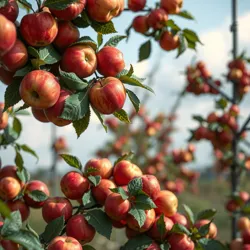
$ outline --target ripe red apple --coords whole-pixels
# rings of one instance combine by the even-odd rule
[[[188,226],[188,222],[186,217],[183,215],[179,213],[174,214],[173,216],[169,217],[173,222],[175,224],[180,224],[186,227]]]
[[[12,177],[19,180],[19,179],[16,172],[18,171],[17,167],[12,165],[7,165],[1,168],[0,169],[0,179],[4,178],[5,177]],[[20,180],[21,187],[23,184],[22,185]]]
[[[185,234],[181,234],[173,233],[168,237],[167,241],[171,246],[171,250],[194,250],[195,248],[194,242]]]
[[[19,12],[19,8],[16,1],[14,0],[8,0],[7,6],[6,4],[5,6],[0,8],[0,14],[4,15],[4,16],[12,22],[14,23],[16,20],[18,16]]]
[[[18,38],[10,51],[8,52],[1,58],[3,65],[4,68],[9,71],[14,72],[23,67],[24,67],[28,60],[28,53],[26,48],[22,41],[21,42]]]
[[[133,11],[136,12],[144,9],[144,8],[146,4],[146,0],[128,0],[128,8]]]
[[[148,17],[148,25],[154,29],[156,30],[159,29],[163,28],[168,19],[168,16],[165,10],[160,8],[161,9],[156,9],[150,12],[149,16]]]
[[[36,208],[41,208],[43,205],[45,201],[40,201],[42,202],[34,201],[30,196],[29,198],[29,193],[35,190],[37,190],[41,191],[47,195],[48,197],[50,194],[49,190],[46,184],[41,181],[37,180],[34,180],[27,183],[26,184],[24,190],[24,198],[25,202],[29,207]]]
[[[237,238],[233,240],[230,244],[230,250],[242,250],[243,246],[242,238]]]
[[[0,240],[0,246],[4,247],[3,248],[3,249],[10,250],[17,250],[19,249],[19,245],[9,240]]]
[[[63,71],[75,73],[78,77],[83,78],[87,77],[93,74],[96,69],[97,65],[97,61],[95,52],[90,46],[84,45],[76,45],[71,47],[67,48],[63,55],[61,62],[61,68]]]
[[[112,219],[117,221],[126,220],[126,218],[131,207],[131,205],[129,201],[127,200],[123,200],[120,194],[115,193],[111,193],[107,198],[105,202],[105,211],[108,216]]]
[[[22,36],[28,44],[35,47],[39,47],[46,46],[52,43],[56,37],[58,32],[58,28],[56,20],[54,18],[49,12],[44,11],[42,12],[29,14],[24,16],[21,21],[20,26],[20,31],[22,35]]]
[[[81,245],[77,240],[72,237],[62,236],[57,236],[51,241],[48,247],[48,250],[82,250],[82,246]]]
[[[67,149],[68,147],[66,139],[63,137],[58,137],[55,142],[53,146],[53,148],[54,148],[56,152],[60,152]]]
[[[240,191],[242,192],[239,192],[239,196],[241,200],[241,201],[243,204],[249,201],[250,197],[248,192],[244,191]]]
[[[53,43],[58,49],[63,50],[64,50],[79,39],[80,35],[78,28],[69,21],[59,21],[58,24],[58,33]]]
[[[127,225],[127,226],[133,230],[135,231],[144,232],[148,231],[153,225],[155,220],[155,213],[154,209],[150,209],[152,210],[147,210],[145,211],[146,215],[146,219],[142,227],[140,227],[136,219],[130,214],[129,213],[126,219]]]
[[[168,51],[174,50],[178,48],[180,44],[178,35],[174,35],[170,32],[169,31],[165,31],[161,36],[159,43],[162,49]]]
[[[0,81],[5,84],[8,85],[10,85],[12,83],[14,74],[16,73],[14,72],[10,72],[6,70],[2,67],[0,65]]]
[[[217,229],[216,225],[212,222],[210,225],[208,235],[207,233],[206,238],[210,238],[212,239],[216,238],[217,234]],[[210,221],[208,220],[199,220],[201,221],[197,221],[194,226],[198,229],[202,226],[203,226],[210,223]]]
[[[89,188],[89,183],[87,179],[80,173],[74,171],[70,171],[72,172],[69,172],[63,176],[60,183],[61,189],[65,196],[69,199],[76,200],[81,199],[85,192],[87,192]]]
[[[44,123],[48,123],[49,121],[45,114],[45,110],[44,109],[40,109],[32,108],[31,110],[34,117],[39,121]]]
[[[172,216],[177,212],[178,202],[178,200],[174,193],[170,192],[172,191],[163,190],[161,191],[160,191],[154,200],[154,202],[157,207],[155,210],[157,214],[161,214],[163,213],[166,217]]]
[[[144,34],[145,33],[149,30],[148,19],[148,17],[146,16],[138,16],[134,18],[132,25],[134,29],[136,32]]]
[[[166,12],[170,14],[177,14],[179,13],[183,3],[183,0],[161,0],[160,4],[161,8],[165,9]]]
[[[21,188],[20,184],[18,180],[12,177],[4,177],[4,178],[0,180],[0,198],[3,200],[7,200],[5,201],[12,200],[18,195],[21,190]]]
[[[97,69],[99,73],[106,77],[110,76],[114,76],[114,77],[118,74],[125,68],[125,64],[123,56],[123,54],[121,51],[114,47],[109,46],[105,46],[96,54],[97,58]]]
[[[102,177],[102,179],[108,179],[111,177],[113,169],[112,163],[107,158],[103,158],[101,159],[90,159],[85,165],[85,173],[87,173],[89,169],[93,169],[96,171],[91,171],[88,175],[98,176],[98,175]]]
[[[13,22],[9,21],[6,17],[1,14],[0,15],[0,57],[1,57],[9,51],[11,50],[15,43],[16,39],[16,28]]]
[[[243,231],[249,228],[250,228],[250,221],[248,217],[244,216],[245,217],[240,217],[237,222],[238,229],[241,231]]]
[[[60,87],[59,83],[57,79],[54,75],[49,72],[41,70],[35,70],[30,72],[24,77],[22,81],[19,89],[20,95],[24,102],[32,107],[40,109],[45,109],[53,106],[57,101],[60,95]]]
[[[30,210],[28,206],[21,200],[16,200],[14,201],[10,201],[6,202],[6,204],[9,208],[11,211],[15,211],[19,210],[19,211],[21,215],[22,221],[26,221],[28,218],[30,214]]]
[[[86,2],[86,0],[79,0],[73,3],[68,5],[66,9],[62,10],[60,10],[50,9],[51,13],[56,17],[59,19],[63,20],[67,20],[67,21],[75,19],[83,10],[85,6]]]
[[[126,221],[122,220],[123,221],[118,221],[112,220],[112,225],[113,227],[121,229],[122,228],[126,227],[126,223],[127,225]]]
[[[161,189],[160,186],[159,182],[155,176],[153,175],[142,175],[141,178],[143,186],[142,190],[146,193],[153,199],[157,196]]]
[[[115,183],[119,186],[126,185],[133,179],[136,177],[138,177],[142,176],[142,172],[140,168],[134,164],[128,161],[124,160],[122,160],[116,164],[114,168],[113,175]]]
[[[161,250],[160,246],[156,243],[154,241],[149,247],[144,250]]]
[[[61,197],[54,197],[46,200],[42,208],[42,215],[44,220],[48,223],[53,220],[59,217],[64,216],[64,220],[67,221],[72,216],[73,208],[70,202],[67,198]]]
[[[247,244],[243,245],[243,246],[242,250],[250,250],[250,244]]]
[[[8,126],[8,119],[9,117],[7,112],[3,112],[4,106],[4,104],[2,103],[0,103],[0,131],[4,129]]]
[[[53,106],[49,108],[44,110],[45,115],[49,121],[60,127],[66,126],[72,123],[72,121],[61,118],[60,117],[63,112],[64,107],[66,99],[72,94],[69,91],[65,90],[61,90],[60,93],[60,95],[57,101]]]
[[[243,240],[243,244],[250,244],[250,228],[247,229],[243,231],[241,231],[241,236]]]
[[[150,230],[148,231],[148,235],[153,239],[159,241],[162,239],[166,239],[165,238],[169,232],[172,228],[174,224],[171,219],[168,218],[164,216],[165,227],[166,231],[165,236],[164,234],[161,238],[161,234],[158,229],[157,223],[160,218],[160,216],[156,217],[155,221],[152,226]]]
[[[130,239],[131,239],[143,233],[141,233],[141,232],[130,229],[132,228],[126,227],[125,232],[127,238]]]
[[[87,11],[91,19],[92,19],[98,22],[104,22],[104,23],[108,22],[114,17],[118,16],[120,13],[121,9],[121,5],[120,0],[88,0],[87,3]]]
[[[236,211],[239,206],[235,200],[229,200],[225,205],[226,210],[230,212],[232,212]]]
[[[101,79],[95,83],[93,87],[90,89],[89,96],[91,105],[99,112],[103,114],[111,114],[122,109],[126,99],[126,92],[123,84],[119,79],[112,77],[106,77],[108,78]]]
[[[96,232],[94,228],[89,224],[88,223],[84,216],[84,215],[79,214],[79,215],[72,216],[68,221],[66,227],[66,235],[74,238],[78,240],[82,245],[88,242],[92,241],[92,240],[94,237]]]

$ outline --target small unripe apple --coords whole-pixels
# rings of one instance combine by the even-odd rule
[[[52,240],[48,246],[48,250],[82,250],[82,246],[81,245],[76,239],[72,237],[62,236],[57,236]]]
[[[20,184],[18,180],[12,177],[4,177],[4,178],[0,180],[0,198],[7,201],[9,200],[13,200],[18,195],[21,190],[21,188]]]
[[[11,211],[15,211],[19,210],[23,222],[27,220],[30,214],[30,210],[28,206],[21,200],[16,200],[14,201],[10,201],[6,202],[6,204]]]
[[[217,229],[216,225],[212,222],[210,225],[208,235],[207,233],[206,238],[210,238],[212,239],[216,238],[217,234]],[[194,226],[198,229],[202,226],[209,224],[211,222],[208,220],[199,220],[201,221],[197,221]]]
[[[4,15],[4,16],[12,22],[14,23],[16,20],[18,16],[19,12],[19,8],[17,3],[16,0],[8,0],[7,6],[6,4],[5,6],[0,8],[0,14]]]
[[[48,123],[49,121],[45,114],[45,110],[44,109],[40,109],[32,108],[31,110],[34,117],[39,121],[44,123]]]
[[[128,8],[133,11],[136,12],[144,9],[144,8],[146,4],[146,0],[128,0]]]
[[[161,37],[159,42],[162,49],[168,51],[174,50],[178,48],[180,44],[178,35],[173,35],[171,32],[167,31],[163,33]]]
[[[168,237],[167,241],[170,245],[171,246],[170,249],[173,250],[193,250],[195,249],[195,245],[193,241],[185,234],[181,234],[173,233]]]
[[[148,19],[148,17],[146,16],[138,16],[134,18],[132,25],[134,29],[136,32],[144,34],[145,33],[149,30]]]
[[[156,9],[150,12],[149,16],[148,17],[148,25],[154,29],[156,30],[158,29],[162,29],[165,25],[168,19],[168,16],[165,10],[160,8],[161,9]]]

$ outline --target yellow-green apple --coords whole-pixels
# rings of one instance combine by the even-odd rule
[[[13,22],[15,22],[18,16],[19,12],[19,8],[17,4],[16,0],[8,0],[7,6],[6,4],[5,6],[0,8],[0,14],[4,15],[6,18]]]
[[[9,21],[4,15],[0,14],[0,57],[1,57],[9,51],[11,50],[15,43],[17,34],[16,33],[16,28],[13,22]]]
[[[1,103],[0,101],[0,130],[1,130],[5,129],[8,125],[8,117],[9,117],[7,112],[3,112],[4,107],[4,103]]]
[[[69,172],[63,176],[60,183],[61,189],[65,196],[69,199],[76,200],[81,199],[85,192],[87,192],[89,189],[89,183],[88,179],[83,176],[82,174],[75,171],[70,171],[72,172]]]
[[[193,241],[185,234],[172,233],[168,238],[167,241],[170,245],[171,250],[193,250],[195,249],[195,245]]]
[[[150,209],[145,211],[146,215],[146,219],[142,227],[140,227],[136,219],[130,214],[129,213],[126,219],[128,227],[135,231],[144,232],[148,231],[153,225],[155,221],[155,213],[154,209]]]
[[[175,215],[169,217],[173,222],[175,224],[180,224],[186,227],[188,226],[188,222],[186,217],[183,215],[179,213],[178,213],[174,214]]]
[[[80,35],[78,28],[69,21],[59,21],[58,24],[58,33],[53,43],[58,49],[63,50],[64,50],[79,39]]]
[[[56,21],[52,15],[48,12],[44,11],[42,12],[29,14],[24,16],[21,21],[20,26],[20,31],[22,35],[22,36],[28,44],[32,46],[39,47],[46,46],[52,43],[56,37],[58,32],[58,26]]]
[[[136,12],[141,10],[144,9],[144,8],[146,4],[146,0],[128,0],[128,8],[133,11]]]
[[[21,190],[21,186],[18,180],[12,177],[4,177],[4,178],[0,180],[0,198],[7,201],[9,200],[13,200],[18,195]]]
[[[59,19],[63,20],[67,20],[67,21],[75,19],[83,10],[85,6],[86,2],[86,0],[78,0],[73,3],[69,4],[66,9],[61,10],[57,10],[50,8],[51,13],[56,17]]]
[[[6,70],[2,67],[0,65],[0,81],[5,84],[8,85],[12,83],[14,74],[16,73],[14,72],[10,72]]]
[[[24,200],[26,204],[30,207],[35,208],[41,208],[43,205],[45,201],[36,201],[32,199],[29,195],[31,192],[37,190],[42,192],[48,196],[50,195],[50,194],[49,190],[47,186],[44,182],[38,180],[34,180],[27,183],[26,184],[24,188]]]
[[[120,0],[88,0],[87,3],[87,11],[91,19],[92,19],[98,22],[109,22],[112,18],[117,16],[120,14],[121,6]]]
[[[75,215],[70,218],[67,223],[66,228],[66,235],[74,238],[78,240],[82,245],[88,242],[92,241],[93,237],[94,238],[96,231],[87,221],[84,216],[85,215],[78,214],[80,215]]]
[[[155,210],[157,214],[163,214],[168,217],[171,216],[172,216],[177,212],[178,204],[178,200],[174,193],[170,192],[172,191],[163,190],[161,191],[160,191],[154,200],[154,202],[157,207]]]
[[[117,221],[126,220],[126,218],[131,207],[130,201],[128,200],[123,200],[120,194],[115,193],[111,193],[107,198],[105,202],[105,211],[108,216],[112,219]]]
[[[121,72],[124,69],[125,65],[123,54],[121,51],[114,47],[110,46],[105,46],[96,54],[97,60],[97,69],[99,73],[106,77],[111,76],[115,76]]]
[[[142,190],[147,194],[153,199],[157,196],[161,189],[160,186],[158,179],[153,175],[143,175],[139,178],[141,178],[143,186],[142,185]]]
[[[208,235],[207,233],[206,238],[210,238],[212,239],[216,238],[217,234],[217,229],[216,225],[212,222],[210,225]],[[205,220],[200,220],[196,222],[194,226],[198,229],[203,226],[209,224],[210,222],[211,221],[207,220],[203,219]]]
[[[115,183],[119,186],[126,185],[133,179],[136,177],[138,177],[142,176],[142,172],[140,168],[136,165],[128,161],[124,160],[122,160],[116,164],[114,168],[113,175]]]
[[[66,99],[72,94],[69,91],[65,90],[61,90],[60,93],[60,95],[57,101],[53,106],[49,108],[44,110],[46,116],[48,120],[58,126],[63,127],[61,126],[66,126],[72,123],[72,121],[61,118],[60,117],[63,112],[64,107]]]
[[[72,237],[62,236],[57,236],[52,240],[48,246],[48,250],[82,250],[82,246],[81,245],[76,239]]]
[[[157,225],[160,218],[160,216],[157,216],[151,228],[148,232],[147,234],[153,239],[159,241],[162,239],[165,239],[167,235],[172,228],[174,224],[171,219],[168,218],[164,216],[165,229],[165,234],[163,235],[161,235],[161,233],[158,228],[158,225]]]
[[[30,210],[28,206],[26,205],[24,201],[20,200],[16,200],[14,201],[7,201],[6,204],[11,211],[17,211],[17,210],[19,211],[21,215],[22,221],[26,221],[28,218],[30,214]]]
[[[24,102],[32,107],[40,109],[45,109],[53,106],[57,101],[60,95],[60,87],[59,82],[55,76],[49,72],[42,70],[35,70],[30,72],[23,78],[19,90],[20,95]]]
[[[39,121],[44,123],[48,123],[49,121],[45,114],[45,110],[44,109],[40,109],[32,108],[31,110],[34,117]]]
[[[161,8],[162,8],[169,14],[177,14],[179,13],[183,3],[183,0],[161,0],[160,4]]]
[[[86,174],[96,176],[98,175],[102,177],[102,179],[108,179],[111,177],[113,168],[112,163],[108,160],[110,159],[104,158],[100,158],[102,159],[90,159],[85,165],[85,170]]]
[[[108,78],[101,79],[96,82],[90,90],[89,93],[90,102],[93,108],[94,108],[99,112],[103,114],[111,114],[115,112],[121,110],[124,105],[126,98],[126,91],[123,84],[119,79],[112,77],[106,77]]]
[[[4,55],[1,59],[2,63],[4,68],[9,71],[14,72],[23,67],[24,67],[28,60],[28,53],[26,48],[23,42],[18,39],[17,39],[14,45],[11,50]]]
[[[67,48],[63,55],[61,62],[61,68],[63,71],[75,73],[78,77],[83,78],[87,77],[93,74],[96,69],[97,65],[97,61],[95,52],[90,46],[84,45],[76,45],[71,47]]]
[[[149,30],[148,20],[148,16],[138,16],[134,18],[132,25],[134,29],[136,32],[144,34],[145,33]]]
[[[148,17],[148,25],[154,29],[156,30],[159,29],[163,28],[168,19],[168,15],[164,9],[160,8],[152,11],[151,12]]]
[[[63,197],[53,197],[46,200],[42,208],[42,215],[44,220],[48,223],[53,220],[59,217],[63,216],[65,221],[69,221],[68,220],[72,215],[73,209],[72,205],[68,199]]]
[[[174,49],[178,48],[180,43],[179,44],[179,39],[178,35],[174,35],[170,32],[169,31],[165,31],[161,36],[159,43],[162,49],[168,51],[174,50]]]

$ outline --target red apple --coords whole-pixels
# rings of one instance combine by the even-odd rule
[[[0,180],[0,198],[3,200],[13,200],[18,195],[21,190],[21,188],[20,184],[18,180],[12,177],[4,177],[4,178]]]
[[[146,0],[128,0],[128,8],[133,11],[136,12],[144,9],[144,8],[146,4]]]
[[[24,192],[24,198],[25,202],[29,207],[36,208],[41,208],[43,205],[45,201],[43,201],[39,202],[34,200],[30,197],[29,198],[29,193],[36,190],[41,191],[47,195],[48,196],[50,195],[49,190],[46,184],[41,181],[37,180],[34,180],[29,182],[25,185]]]
[[[1,57],[9,51],[11,50],[14,45],[16,41],[16,28],[13,22],[9,21],[6,17],[1,14],[0,15],[0,57]]]
[[[123,54],[121,51],[114,47],[109,46],[105,46],[96,54],[97,58],[97,69],[99,73],[106,77],[111,76],[115,76],[121,72],[124,69],[125,65]]]
[[[7,112],[3,112],[4,107],[4,103],[1,103],[0,101],[0,131],[4,129],[8,126],[8,119],[9,117]]]
[[[97,65],[97,61],[95,52],[90,46],[84,45],[76,45],[71,47],[67,48],[63,55],[61,62],[61,68],[63,71],[75,73],[78,77],[83,78],[87,77],[93,74],[96,69]]]
[[[243,240],[243,244],[250,244],[250,228],[247,229],[242,231],[241,232],[241,236]]]
[[[162,49],[168,51],[174,50],[178,48],[180,44],[179,42],[179,38],[178,35],[174,35],[170,32],[169,31],[165,31],[161,36],[160,40],[159,42]]]
[[[77,27],[70,22],[68,21],[59,21],[58,24],[58,33],[53,43],[58,49],[63,50],[65,49],[78,40],[80,36],[80,33]]]
[[[52,43],[56,37],[58,32],[58,28],[57,23],[53,16],[48,12],[43,11],[43,12],[29,14],[24,16],[21,21],[20,26],[20,31],[22,35],[22,36],[28,44],[32,46],[39,47],[46,46]]]
[[[80,215],[75,215],[70,218],[67,223],[66,228],[66,235],[74,238],[78,240],[82,245],[88,242],[92,241],[92,240],[94,237],[96,232],[94,228],[89,224],[88,223],[84,216],[85,215],[78,214]]]
[[[167,241],[170,245],[171,250],[193,250],[195,249],[195,245],[194,243],[187,235],[183,234],[172,233],[168,238]]]
[[[128,161],[124,160],[122,160],[116,164],[114,168],[113,175],[115,183],[119,186],[126,185],[133,179],[136,177],[138,177],[142,176],[142,172],[140,168],[134,164]]]
[[[154,29],[156,30],[159,29],[163,28],[168,19],[168,16],[165,10],[163,9],[156,9],[152,11],[151,11],[148,17],[148,25]]]
[[[108,216],[112,219],[117,221],[126,220],[126,218],[131,207],[131,205],[129,201],[127,200],[123,200],[120,194],[115,193],[111,193],[107,198],[105,202],[105,211]]]
[[[119,79],[112,77],[106,77],[108,78],[101,79],[95,83],[93,87],[90,89],[89,96],[91,105],[99,112],[103,114],[111,114],[122,109],[126,99],[126,91],[123,84]]]
[[[77,240],[72,237],[62,236],[57,236],[52,240],[48,246],[48,250],[82,250],[82,246],[81,245]]]
[[[85,165],[85,174],[86,172],[87,174],[88,170],[93,170],[95,171],[89,171],[91,172],[87,175],[97,176],[99,176],[98,175],[102,177],[102,179],[108,179],[111,177],[113,169],[112,163],[107,158],[104,158],[100,159],[92,159],[88,161]]]
[[[31,110],[34,117],[39,121],[44,123],[48,123],[49,121],[45,114],[45,110],[44,109],[40,109],[32,108]]]
[[[238,229],[241,231],[243,231],[249,228],[250,228],[250,221],[248,217],[244,216],[245,217],[240,217],[237,222]]]
[[[212,239],[216,238],[217,234],[217,229],[216,225],[212,222],[210,225],[208,235],[207,233],[206,238],[210,238]],[[201,221],[197,221],[194,226],[198,229],[203,226],[208,224],[211,222],[208,220],[199,220]]]
[[[0,179],[3,179],[5,177],[12,177],[18,180],[19,180],[18,175],[17,177],[17,172],[18,170],[16,166],[11,165],[7,165],[1,168],[0,169]],[[20,180],[20,182],[21,186],[25,185],[22,183],[22,185]]]
[[[18,16],[19,12],[19,8],[17,2],[14,0],[8,0],[7,6],[6,4],[5,6],[0,8],[0,14],[4,15],[4,16],[12,22],[15,22]]]
[[[6,70],[2,67],[0,67],[0,81],[5,84],[8,85],[10,85],[12,83],[14,74],[16,73],[14,72],[10,72]]]
[[[63,176],[60,183],[61,189],[65,196],[69,199],[76,200],[81,199],[85,192],[86,193],[88,191],[89,187],[89,183],[87,179],[80,173],[74,171],[70,171],[72,172],[69,172]]]
[[[230,250],[241,250],[243,249],[243,245],[242,238],[237,238],[233,240],[230,244]]]
[[[18,38],[10,51],[8,52],[1,58],[3,65],[4,68],[9,71],[14,72],[23,67],[24,67],[28,60],[28,53],[26,48],[24,44]]]
[[[134,29],[136,32],[144,34],[145,33],[149,30],[148,19],[148,17],[146,16],[138,16],[134,18],[132,25]]]
[[[165,9],[166,12],[170,14],[176,14],[180,12],[180,8],[182,7],[183,1],[184,0],[161,0],[160,4],[161,8]]]
[[[16,200],[14,201],[10,201],[6,202],[6,204],[9,208],[11,211],[15,211],[19,210],[23,222],[27,220],[30,214],[30,210],[28,206],[21,200]]]
[[[56,17],[59,19],[66,20],[68,21],[71,20],[75,19],[83,10],[85,6],[86,2],[86,0],[77,0],[77,1],[68,5],[66,9],[60,10],[50,9],[51,13]]]
[[[56,125],[61,127],[66,126],[72,123],[72,121],[61,118],[60,117],[63,112],[64,107],[66,99],[72,94],[69,91],[65,90],[61,90],[60,93],[60,95],[57,101],[53,106],[49,108],[44,110],[46,116],[48,120]]]
[[[149,247],[144,250],[161,250],[160,246],[156,243],[154,241]]]
[[[123,221],[118,221],[112,220],[112,226],[119,229],[124,228],[125,228],[127,223],[125,222],[127,221],[121,220]]]
[[[143,186],[142,190],[146,193],[153,199],[157,196],[161,189],[160,186],[159,182],[155,176],[153,175],[142,175],[141,178]]]
[[[173,216],[169,217],[173,222],[175,224],[180,224],[186,227],[188,226],[188,222],[186,217],[183,215],[179,213],[174,214]]]
[[[53,106],[57,101],[60,95],[60,86],[58,81],[56,77],[52,74],[46,71],[40,70],[35,70],[30,72],[24,77],[22,81],[19,89],[20,95],[24,102],[32,107],[40,109],[45,109]]]
[[[44,220],[48,223],[53,220],[59,217],[64,216],[64,220],[67,221],[72,216],[73,208],[69,200],[63,197],[54,197],[46,200],[42,208],[42,215]]]
[[[141,232],[130,229],[132,228],[126,227],[125,232],[127,238],[130,239],[131,239],[143,233],[141,233]]]
[[[9,240],[0,240],[0,246],[4,247],[3,248],[3,249],[10,250],[17,250],[19,249],[19,245]]]

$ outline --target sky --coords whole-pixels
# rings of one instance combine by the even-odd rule
[[[152,56],[146,61],[138,63],[138,50],[141,44],[146,41],[145,37],[132,31],[131,36],[128,42],[123,41],[117,46],[123,52],[127,68],[132,63],[135,68],[135,74],[141,77],[145,77],[148,73],[155,63],[159,63],[158,72],[153,80],[155,95],[151,94],[146,106],[149,108],[151,115],[161,112],[168,112],[176,98],[176,94],[185,86],[185,79],[182,73],[193,58],[204,61],[215,77],[221,78],[222,74],[226,72],[226,67],[227,63],[231,58],[232,38],[229,30],[231,19],[231,1],[227,0],[212,0],[208,1],[202,0],[184,0],[184,5],[183,9],[187,10],[195,16],[196,21],[191,21],[175,17],[173,18],[177,24],[184,28],[189,28],[196,31],[204,45],[198,47],[197,52],[189,51],[184,53],[180,58],[176,59],[176,52],[172,52],[168,53],[160,49],[158,44],[154,42]],[[23,154],[25,165],[29,170],[34,171],[41,167],[45,169],[50,168],[52,159],[50,150],[52,125],[40,123],[31,116],[27,117],[21,117],[23,127],[23,131],[19,141],[28,145],[36,151],[40,158],[38,164],[33,157]],[[70,153],[76,156],[81,160],[83,164],[89,159],[94,157],[95,150],[105,145],[104,142],[110,139],[110,134],[105,132],[98,122],[96,117],[92,116],[90,125],[86,132],[78,139],[72,126],[57,128],[56,132],[58,136],[63,135],[66,139],[70,147]],[[173,146],[178,148],[186,146],[186,140],[189,136],[188,129],[194,128],[196,124],[191,117],[194,114],[200,114],[205,115],[212,111],[214,107],[214,97],[195,97],[192,95],[186,95],[182,102],[178,112],[178,119],[176,123],[179,130],[173,137],[174,141]],[[239,41],[240,52],[246,50],[249,54],[250,44],[250,33],[249,29],[250,17],[250,0],[240,0],[238,5]],[[192,168],[201,168],[212,164],[212,150],[209,143],[203,142],[197,144],[196,162],[191,165]],[[124,12],[119,18],[113,19],[116,28],[119,34],[123,35],[137,13]],[[14,149],[0,150],[0,156],[4,165],[14,163]],[[247,96],[244,101],[242,107],[242,122],[249,112],[249,97]],[[88,28],[81,31],[82,36],[89,36],[96,40],[96,33],[92,30]],[[4,100],[5,85],[0,83],[0,101]],[[60,171],[65,172],[69,168],[62,162],[57,166]],[[155,1],[147,0],[147,6],[154,6]],[[146,92],[141,89],[138,95],[141,96]],[[225,90],[230,94],[230,88],[228,85]],[[20,21],[21,17],[24,13],[22,10],[18,20]],[[125,109],[129,110],[129,106],[127,103]],[[106,41],[110,36],[105,36]]]

